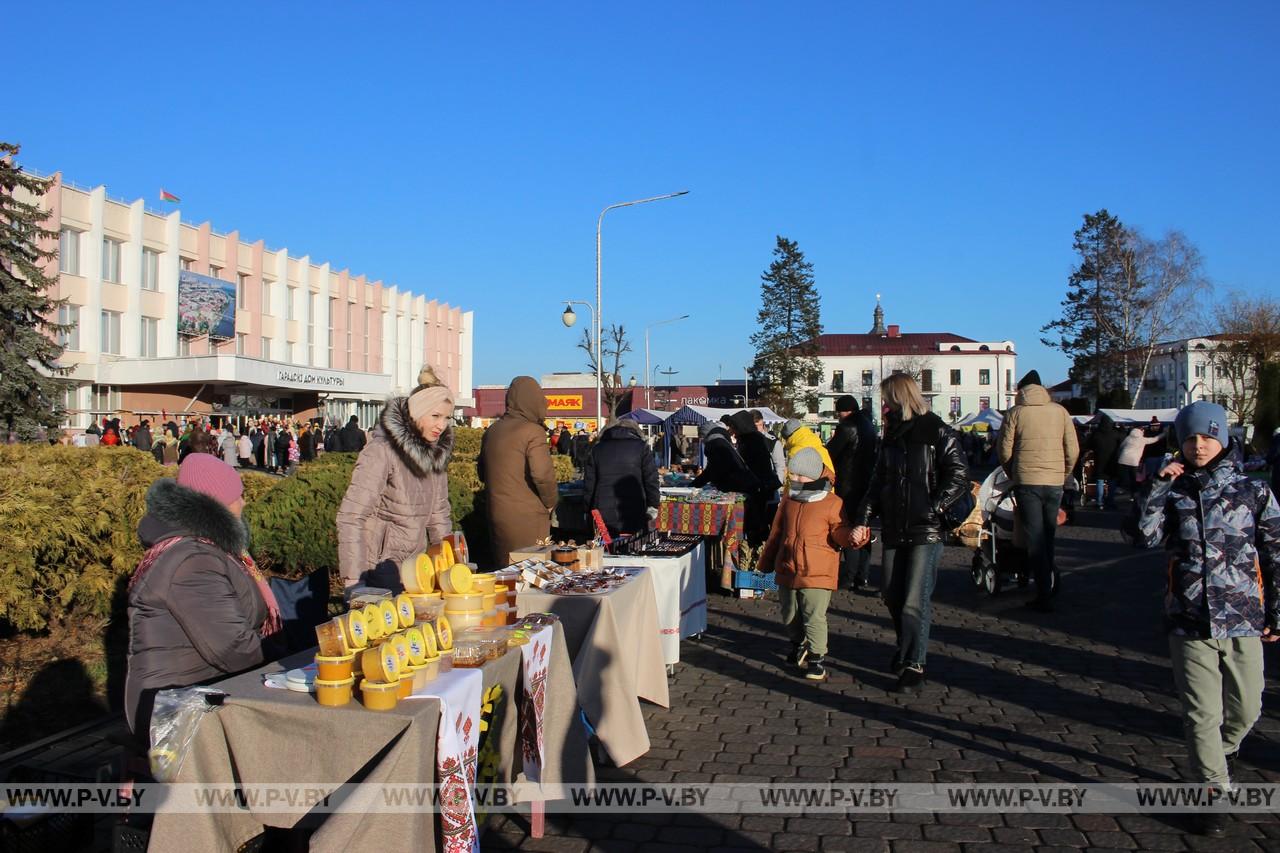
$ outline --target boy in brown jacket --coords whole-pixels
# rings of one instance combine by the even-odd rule
[[[866,541],[854,541],[852,527],[843,520],[841,499],[833,493],[831,481],[824,475],[824,463],[817,451],[807,447],[796,452],[788,462],[789,486],[776,514],[769,537],[760,556],[759,566],[764,572],[775,571],[779,590],[783,622],[793,647],[787,663],[800,667],[806,680],[823,681],[828,677],[824,666],[828,637],[826,614],[832,593],[837,588],[841,548],[865,546]]]

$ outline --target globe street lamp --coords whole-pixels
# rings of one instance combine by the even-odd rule
[[[688,319],[690,315],[686,314],[678,317],[656,322],[645,327],[645,354],[646,368],[645,373],[647,381],[650,374],[649,366],[650,360],[649,330],[658,326],[676,322],[684,319]],[[646,383],[646,408],[650,407],[651,386],[648,381]]]
[[[595,310],[596,326],[596,337],[597,399],[596,404],[597,416],[597,429],[599,429],[601,416],[602,360],[600,356],[602,352],[602,259],[602,225],[605,214],[612,209],[658,201],[686,195],[689,191],[685,190],[667,194],[609,205],[602,210],[598,218],[596,248],[596,306]]]
[[[575,304],[584,306],[591,313],[593,330],[596,331],[596,313],[588,302],[576,300],[565,300],[566,306],[561,318],[565,327],[572,328],[577,320],[577,316],[572,307]],[[601,375],[599,369],[601,359],[598,348],[594,356],[597,367],[596,380],[597,416],[600,404]],[[597,348],[599,346],[600,338],[598,334],[594,336]]]

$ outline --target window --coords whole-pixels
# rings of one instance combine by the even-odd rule
[[[102,252],[102,279],[107,282],[119,283],[120,279],[120,248],[121,244],[117,241],[104,237]]]
[[[159,253],[153,250],[145,248],[142,251],[141,282],[141,289],[151,291],[158,291],[159,267]]]
[[[92,405],[94,413],[113,413],[122,408],[122,395],[120,386],[92,385]]]
[[[990,375],[990,369],[979,369],[979,385],[987,386],[991,384]]]
[[[934,391],[933,384],[933,371],[930,369],[922,369],[920,379],[922,391],[928,393]]]
[[[862,370],[862,385],[865,387],[869,387],[873,385],[873,370]]]
[[[261,298],[261,312],[263,316],[271,316],[272,310],[272,302],[271,291],[273,283],[265,279],[262,281]]]
[[[58,324],[74,327],[57,335],[57,343],[67,350],[80,351],[79,332],[79,306],[73,305],[62,305],[58,311]]]
[[[950,405],[949,412],[954,417],[961,415],[961,398],[957,396],[950,397]]]
[[[808,373],[807,382],[808,387],[817,387],[820,385],[822,377],[821,373],[816,371]]]
[[[337,299],[330,296],[329,301],[328,328],[328,343],[329,365],[333,366],[333,359],[336,335],[334,325],[337,307]]]
[[[990,398],[985,396],[979,398],[979,410],[984,411],[990,409]]]
[[[1006,369],[1005,380],[1005,385],[1006,389],[1014,388],[1013,373],[1012,369]]]
[[[219,278],[222,272],[222,268],[210,263],[208,268],[210,277]]]
[[[347,305],[346,330],[346,350],[349,356],[353,349],[353,334],[355,326],[355,315],[356,307],[354,303],[348,302]]]
[[[191,258],[184,257],[179,258],[181,270],[191,271],[193,268],[194,262]]]
[[[844,378],[843,371],[833,371],[831,386],[831,391],[838,393],[842,393],[844,389]]]
[[[245,344],[247,335],[244,333],[237,333],[236,338],[236,355],[241,356],[245,355]]]
[[[1195,378],[1200,379],[1205,378],[1205,370],[1206,364],[1200,363],[1195,365]]]
[[[121,313],[104,310],[101,312],[100,349],[102,353],[117,355],[121,354]]]
[[[312,293],[308,291],[306,295],[307,303],[307,324],[306,333],[307,365],[314,365],[314,328],[315,316],[318,294]]]
[[[59,252],[59,272],[75,275],[80,275],[80,232],[73,229],[65,228],[60,231]]]
[[[363,332],[363,370],[368,371],[369,367],[369,343],[370,321],[371,310],[366,307],[362,309],[364,325]]]
[[[291,341],[286,341],[284,345],[284,361],[287,363],[293,363],[293,357],[294,343]]]
[[[291,286],[286,288],[286,320],[291,321],[295,319],[295,301],[297,297],[297,288]]]
[[[962,384],[962,374],[960,369],[950,369],[950,384],[953,386],[958,386]]]
[[[156,358],[158,353],[158,319],[144,316],[141,320],[141,340],[140,355],[144,358]]]
[[[178,354],[185,357],[191,355],[191,337],[183,335],[178,337]]]
[[[249,276],[244,273],[237,274],[237,283],[236,296],[237,308],[243,310],[247,310],[246,286]]]
[[[265,360],[271,360],[271,339],[267,337],[263,337],[261,340],[261,344],[260,357]]]

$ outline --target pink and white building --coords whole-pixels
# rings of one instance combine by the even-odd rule
[[[410,391],[423,364],[430,364],[457,394],[458,409],[475,405],[472,384],[473,313],[379,281],[256,242],[244,242],[237,231],[219,235],[207,222],[196,226],[182,221],[178,210],[163,214],[145,208],[141,198],[130,203],[108,197],[104,186],[86,190],[65,182],[56,173],[42,202],[49,212],[47,227],[59,233],[58,283],[52,296],[70,300],[59,319],[76,327],[64,337],[63,364],[73,368],[66,404],[71,428],[83,428],[94,418],[122,416],[126,425],[140,418],[197,414],[217,420],[272,415],[345,421],[354,414],[365,428],[374,424],[385,398]],[[179,275],[184,269],[220,280],[235,294],[234,336],[223,340],[179,334]]]

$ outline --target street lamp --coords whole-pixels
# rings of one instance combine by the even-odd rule
[[[588,302],[577,300],[565,300],[566,306],[561,318],[565,327],[572,328],[577,320],[577,316],[572,307],[575,304],[584,306],[591,314],[593,329],[596,325],[597,314]],[[598,368],[601,361],[601,355],[598,349],[594,355],[597,366],[596,381],[597,417],[600,410],[601,386],[601,374]],[[599,347],[600,337],[596,333],[595,338],[597,348]]]
[[[597,398],[596,403],[597,417],[597,429],[599,429],[601,412],[602,364],[602,283],[602,225],[605,214],[612,209],[658,201],[686,195],[689,191],[685,190],[667,194],[609,205],[602,210],[598,218],[596,248],[596,306],[595,310],[596,326],[596,338]]]
[[[684,319],[688,319],[690,315],[687,314],[677,317],[653,323],[645,327],[646,395],[646,408],[650,407],[651,385],[648,381],[650,374],[649,366],[650,358],[649,331],[653,328],[658,326],[676,322]]]

